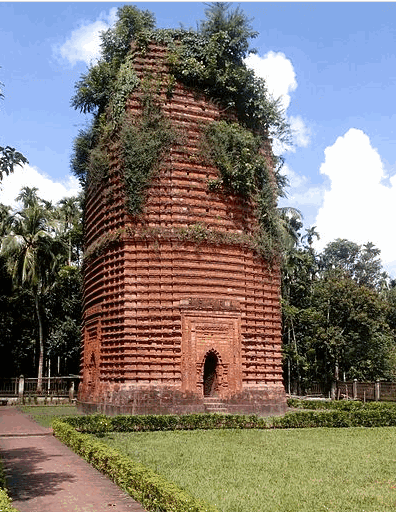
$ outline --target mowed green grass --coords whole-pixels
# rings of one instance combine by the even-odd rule
[[[112,433],[100,440],[120,450],[135,460],[140,461],[190,493],[216,505],[222,512],[387,512],[396,510],[396,427],[379,428],[260,430],[224,430],[136,433],[132,434]]]
[[[18,406],[19,409],[26,414],[27,414],[34,420],[41,425],[45,427],[50,427],[52,422],[55,417],[78,415],[80,414],[75,405],[68,405],[56,405],[34,406]]]

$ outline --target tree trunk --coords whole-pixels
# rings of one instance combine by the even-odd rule
[[[35,304],[39,330],[39,355],[38,372],[37,393],[42,392],[43,369],[44,357],[44,343],[43,328],[42,321],[39,304],[39,295],[37,292],[35,295]]]
[[[69,232],[68,241],[68,266],[71,266],[72,262],[72,249],[71,236]]]
[[[296,361],[297,381],[297,388],[298,386],[297,393],[300,395],[302,391],[301,380],[300,370],[299,359],[298,347],[294,328],[293,320],[291,317],[291,327],[296,356]]]

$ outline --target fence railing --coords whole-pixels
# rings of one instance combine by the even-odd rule
[[[328,393],[326,393],[326,389],[325,386],[320,383],[314,382],[312,382],[308,388],[305,391],[306,396],[315,397],[319,397],[328,395]]]
[[[79,383],[79,376],[74,376],[50,377],[43,377],[42,382],[41,389],[38,389],[38,378],[26,378],[22,376],[15,378],[0,378],[0,398],[14,398],[23,399],[29,397],[45,397],[68,398],[72,401],[76,396]]]
[[[0,396],[7,397],[19,396],[18,395],[19,379],[17,378],[4,378],[0,379]]]
[[[382,381],[368,382],[361,382],[357,380],[351,381],[338,381],[333,383],[330,389],[319,383],[312,382],[303,390],[298,393],[295,392],[291,394],[313,398],[320,397],[338,400],[346,399],[368,401],[396,401],[396,382],[386,382]],[[292,389],[298,389],[297,382]]]
[[[333,398],[340,399],[350,399],[368,401],[396,401],[396,383],[392,382],[384,382],[380,381],[372,382],[360,382],[356,380],[344,382],[338,381],[334,387]]]

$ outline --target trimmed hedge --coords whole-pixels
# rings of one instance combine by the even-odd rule
[[[289,399],[288,399],[286,404],[290,407],[294,408],[311,409],[315,410],[319,409],[344,410],[348,411],[361,409],[374,410],[396,409],[396,402],[382,402],[376,401],[363,403],[365,402],[355,400],[342,400],[338,401],[322,400]]]
[[[77,431],[69,424],[62,420],[57,419],[52,423],[54,434],[63,442],[79,455],[92,464],[95,468],[109,476],[115,483],[140,503],[148,510],[158,512],[220,512],[216,508],[192,497],[186,492],[153,471],[125,456],[116,450],[87,435]],[[94,417],[92,422],[100,428],[99,432],[103,432],[101,420]]]
[[[11,499],[8,495],[6,488],[6,480],[4,472],[3,467],[0,460],[0,512],[19,512],[12,505]]]
[[[80,432],[97,434],[111,432],[132,432],[155,431],[189,430],[206,429],[231,428],[270,428],[271,424],[270,419],[260,418],[255,415],[210,414],[165,415],[129,415],[107,416],[103,414],[94,414],[87,416],[76,416],[62,418],[69,424],[74,427]]]
[[[349,427],[371,427],[396,426],[396,403],[374,402],[366,404],[359,402],[321,402],[301,401],[300,407],[315,409],[289,412],[279,417],[265,418],[254,415],[210,414],[170,415],[121,415],[112,417],[101,414],[96,414],[88,416],[76,416],[63,418],[66,422],[80,432],[99,435],[111,432],[130,432],[211,429],[245,429],[249,428],[262,429],[276,428]]]

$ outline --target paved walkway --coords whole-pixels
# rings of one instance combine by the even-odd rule
[[[9,493],[13,501],[13,506],[22,512],[144,512],[143,508],[107,478],[75,454],[52,435],[51,429],[42,427],[15,408],[0,406],[0,453],[7,477]]]

